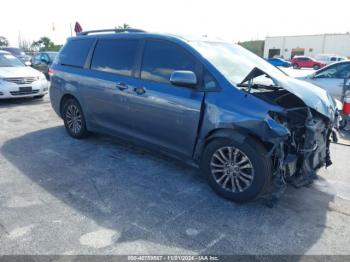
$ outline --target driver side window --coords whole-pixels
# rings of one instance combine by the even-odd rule
[[[348,63],[344,64],[341,64],[335,65],[323,70],[315,75],[315,78],[336,78],[341,79],[349,77],[350,71],[350,64]]]

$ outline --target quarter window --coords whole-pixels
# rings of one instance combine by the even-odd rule
[[[142,79],[154,81],[162,83],[170,83],[170,77],[173,72],[179,70],[186,70],[190,71],[195,72],[195,60],[187,53],[181,48],[176,46],[172,44],[161,41],[150,41],[146,43],[141,71],[141,77]]]
[[[91,69],[101,71],[113,73],[126,76],[131,76],[132,74],[134,64],[138,46],[138,40],[130,39],[114,39],[112,40],[108,39],[99,40],[95,48],[95,49],[91,65]]]
[[[94,40],[95,39],[77,39],[73,40],[70,40],[64,47],[60,53],[58,57],[58,63],[63,65],[70,66],[79,67],[83,67],[85,63],[88,53]]]

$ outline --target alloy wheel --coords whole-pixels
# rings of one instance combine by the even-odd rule
[[[217,184],[222,188],[228,191],[236,193],[240,193],[246,191],[251,185],[254,179],[254,169],[252,164],[249,158],[240,150],[232,146],[225,146],[227,147],[222,147],[215,151],[215,152],[212,156],[210,164],[211,173]]]
[[[72,104],[71,104],[69,105],[68,105],[66,113],[66,119],[67,125],[69,129],[72,133],[77,134],[81,131],[82,127],[82,117],[81,113],[79,109],[76,105]]]

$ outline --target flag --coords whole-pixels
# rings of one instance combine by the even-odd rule
[[[82,29],[81,25],[77,22],[76,21],[74,28],[74,30],[76,34],[82,32],[83,29]]]

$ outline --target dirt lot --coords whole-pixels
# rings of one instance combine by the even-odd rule
[[[350,146],[332,144],[333,166],[319,172],[320,178],[312,187],[299,189],[289,188],[275,207],[271,209],[258,202],[242,205],[235,204],[218,197],[207,185],[196,170],[176,161],[108,137],[94,135],[85,140],[73,140],[66,134],[61,121],[51,109],[49,98],[42,101],[24,100],[0,101],[0,254],[197,254],[350,254],[350,164]]]

